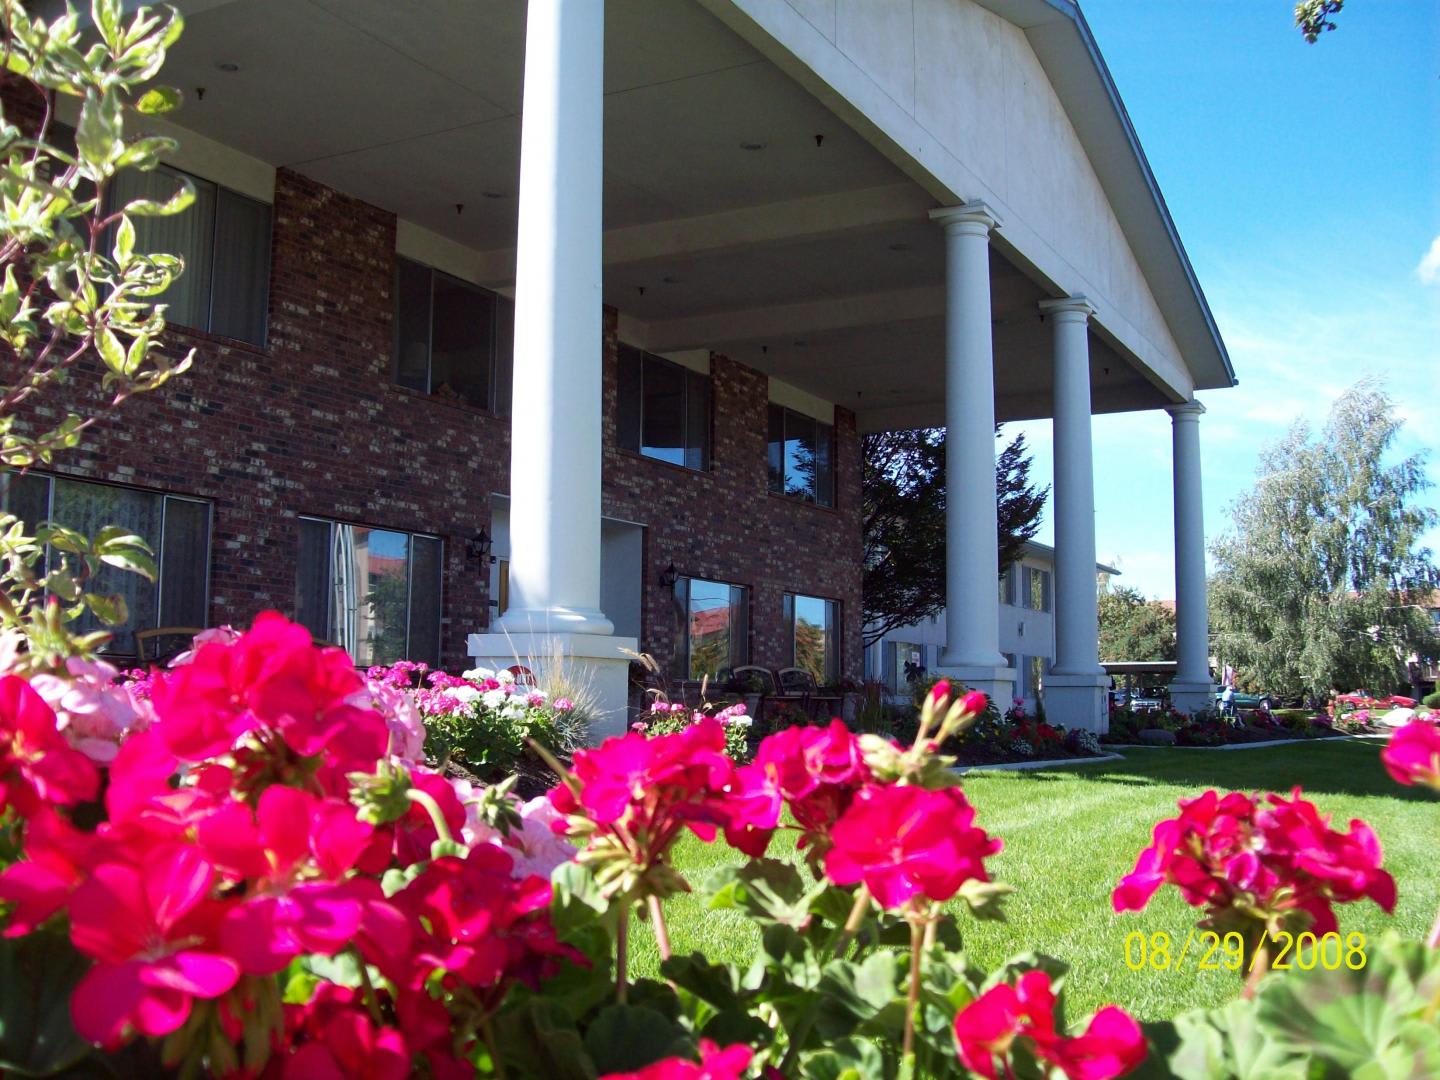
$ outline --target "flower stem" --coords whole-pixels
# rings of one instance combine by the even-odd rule
[[[1263,939],[1252,955],[1249,974],[1241,995],[1242,999],[1248,1000],[1253,998],[1258,989],[1260,983],[1269,970],[1270,962],[1269,948],[1265,943],[1267,939]]]
[[[910,1058],[914,1052],[914,1030],[919,1001],[921,966],[921,959],[924,951],[923,944],[926,927],[917,920],[911,923],[911,951],[909,981],[902,1050],[903,1057]]]
[[[863,920],[869,909],[871,896],[867,886],[862,884],[856,893],[854,903],[836,945],[834,954],[837,958],[843,956],[856,935]]]
[[[651,894],[647,899],[648,908],[650,913],[657,942],[658,949],[662,960],[669,960],[672,954],[671,945],[667,925],[664,918],[661,901],[657,896]]]
[[[489,1050],[490,1057],[495,1069],[495,1075],[501,1080],[505,1080],[506,1074],[491,1021],[487,1014],[480,1022],[482,1036]]]
[[[628,926],[630,901],[626,898],[621,904],[616,935],[616,999],[619,1004],[626,1004],[627,996]]]
[[[384,1026],[384,1022],[375,988],[370,978],[365,959],[358,951],[352,950],[358,961],[359,976],[363,990],[364,999],[371,1018],[377,1027]]]
[[[436,800],[428,793],[421,789],[412,787],[405,793],[408,800],[422,806],[427,812],[437,832],[440,840],[453,843],[453,838],[443,812]]]

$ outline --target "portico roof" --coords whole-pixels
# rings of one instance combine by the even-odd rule
[[[982,197],[1003,210],[991,260],[997,418],[1018,419],[1050,415],[1050,332],[1035,305],[1062,292],[1110,288],[1110,270],[1070,275],[1058,244],[1020,206],[1005,215],[1006,190],[956,184],[923,147],[898,147],[899,121],[873,108],[828,70],[847,47],[835,0],[607,0],[605,75],[605,301],[620,312],[622,336],[654,351],[711,348],[857,413],[865,429],[942,423],[944,275],[943,235],[926,216],[937,205]],[[375,0],[188,0],[188,27],[163,75],[188,93],[175,122],[183,147],[176,164],[226,184],[253,177],[257,166],[285,166],[398,214],[400,252],[502,291],[513,282],[525,5]],[[1055,165],[1082,170],[1068,190],[1099,181],[1087,205],[1097,221],[1114,220],[1144,280],[1098,298],[1090,349],[1095,412],[1156,408],[1234,380],[1225,350],[1122,104],[1078,7],[1070,0],[982,0],[983,9],[1020,29],[1083,149],[1083,159]],[[931,0],[951,14],[968,12],[972,0]],[[1038,111],[1028,122],[1021,100],[1017,123],[1056,124]],[[1107,250],[1115,239],[1082,222]],[[819,30],[798,13],[820,11]]]

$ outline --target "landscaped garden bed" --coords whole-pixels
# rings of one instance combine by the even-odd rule
[[[1208,711],[1189,716],[1172,709],[1168,711],[1111,710],[1110,729],[1100,740],[1110,746],[1169,745],[1184,747],[1214,747],[1329,738],[1379,733],[1383,729],[1366,714],[1358,715],[1343,713],[1335,717],[1306,710],[1242,710],[1232,718]]]

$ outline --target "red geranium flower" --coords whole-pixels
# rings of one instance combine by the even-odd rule
[[[919,894],[939,902],[950,899],[968,879],[989,881],[982,859],[1000,851],[1003,843],[973,825],[975,812],[958,788],[931,790],[911,786],[871,787],[863,788],[831,831],[832,846],[825,858],[825,876],[842,885],[862,881],[884,908],[897,909]]]
[[[97,866],[70,897],[71,938],[78,950],[98,960],[77,986],[70,1001],[75,1030],[87,1039],[111,1047],[118,1045],[129,1026],[148,1036],[163,1036],[180,1027],[189,1016],[193,998],[213,999],[233,988],[239,976],[239,964],[213,947],[222,906],[208,898],[215,872],[195,849],[178,845],[149,852],[138,865],[112,862]]]
[[[1345,834],[1334,830],[1313,804],[1300,798],[1298,787],[1289,799],[1272,793],[1260,801],[1235,791],[1222,797],[1212,789],[1193,799],[1179,801],[1181,816],[1157,823],[1151,846],[1142,852],[1133,871],[1122,879],[1111,895],[1115,911],[1142,910],[1162,884],[1175,884],[1188,904],[1207,909],[1207,919],[1250,922],[1303,917],[1303,928],[1320,935],[1337,929],[1332,904],[1369,897],[1388,913],[1395,904],[1395,882],[1381,867],[1382,853],[1377,837],[1364,821],[1354,820]]]
[[[1416,719],[1394,733],[1382,755],[1382,761],[1392,777],[1399,783],[1406,785],[1422,784],[1440,790],[1440,725],[1421,719]]]
[[[710,1040],[702,1039],[699,1045],[701,1059],[699,1063],[683,1058],[667,1058],[634,1072],[608,1074],[600,1080],[741,1080],[753,1057],[753,1050],[742,1044],[736,1044],[722,1049]]]
[[[1035,1056],[1059,1067],[1070,1080],[1108,1080],[1135,1069],[1147,1056],[1147,1045],[1137,1022],[1117,1006],[1109,1006],[1099,1011],[1081,1036],[1071,1039],[1056,1033],[1054,1014],[1056,999],[1048,974],[1037,970],[1023,973],[1015,985],[998,984],[958,1012],[954,1024],[959,1059],[965,1067],[990,1080],[997,1078],[996,1059],[1000,1059],[1009,1075],[1013,1075],[1009,1060],[1011,1048],[1017,1038],[1027,1039]]]
[[[99,777],[94,765],[84,754],[72,748],[58,729],[55,712],[26,680],[17,676],[7,675],[0,679],[0,812],[7,805],[13,806],[22,816],[31,817],[47,804],[72,805],[93,799],[98,789]]]

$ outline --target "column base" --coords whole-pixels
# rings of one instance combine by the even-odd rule
[[[1172,706],[1178,711],[1188,715],[1202,710],[1215,709],[1215,688],[1213,683],[1209,681],[1174,680],[1170,684],[1169,689]]]
[[[623,735],[628,727],[629,677],[629,658],[624,651],[636,651],[637,639],[590,633],[559,632],[543,633],[499,633],[472,633],[467,640],[467,653],[479,666],[505,668],[518,664],[530,669],[543,684],[547,671],[563,666],[567,683],[587,687],[592,701],[590,739],[594,745],[612,736]]]
[[[1013,700],[1016,675],[1015,669],[1005,666],[958,664],[947,663],[943,655],[934,672],[955,684],[986,693],[1002,714],[1010,707]]]
[[[493,624],[493,633],[504,635],[564,633],[604,636],[614,635],[614,624],[600,609],[576,609],[553,607],[541,609],[515,609],[508,611]]]
[[[1047,722],[1102,734],[1108,731],[1108,706],[1107,695],[1110,679],[1103,671],[1096,673],[1064,673],[1052,671],[1044,677],[1043,698]]]

